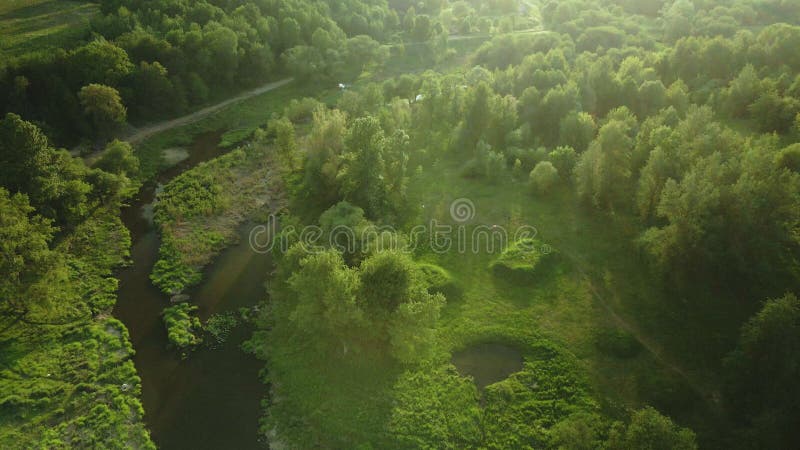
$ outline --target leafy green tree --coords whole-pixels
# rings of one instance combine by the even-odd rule
[[[0,187],[0,271],[3,275],[0,279],[0,309],[10,308],[16,314],[27,312],[31,303],[44,301],[41,290],[36,288],[36,284],[53,265],[56,259],[49,246],[55,230],[50,226],[50,221],[35,214],[24,194],[11,194],[4,188]]]
[[[529,124],[534,136],[541,139],[541,143],[546,146],[553,146],[557,144],[560,130],[560,126],[562,119],[579,105],[579,95],[577,87],[573,82],[563,86],[559,86],[548,91],[544,96],[538,108],[534,109],[533,115]]]
[[[297,149],[294,126],[290,120],[284,116],[270,121],[268,127],[271,133],[275,135],[275,143],[282,158],[288,164],[290,168],[294,168],[294,161],[296,157]]]
[[[800,445],[800,440],[794,427],[800,417],[800,390],[795,382],[800,376],[800,301],[794,294],[787,294],[780,298],[768,300],[760,311],[743,326],[737,348],[725,359],[726,377],[726,399],[735,418],[753,432],[745,435],[751,446],[764,448],[794,448]]]
[[[604,425],[602,419],[599,415],[591,413],[576,413],[568,417],[555,425],[551,431],[551,446],[556,449],[561,450],[592,450],[603,447],[603,443]]]
[[[591,201],[597,207],[613,209],[614,205],[625,205],[629,200],[628,195],[631,178],[631,158],[633,147],[633,141],[629,135],[631,131],[630,123],[620,120],[611,120],[600,129],[598,136],[591,144],[589,150],[582,155],[576,168],[576,178],[578,194],[585,200]]]
[[[654,114],[666,106],[667,100],[666,89],[660,80],[645,81],[638,89],[638,94],[639,102],[635,110],[639,118],[644,118]]]
[[[233,30],[215,22],[210,22],[203,28],[203,40],[202,44],[203,52],[207,54],[207,59],[203,60],[205,73],[211,80],[224,86],[230,85],[234,80],[234,76],[237,72],[239,61],[238,53],[239,47],[238,36]]]
[[[341,168],[337,177],[340,181],[340,191],[345,199],[363,208],[371,218],[379,218],[387,209],[387,191],[383,176],[385,172],[384,152],[386,144],[386,139],[377,119],[373,117],[363,117],[355,120],[347,133],[345,140],[346,153]]]
[[[134,67],[125,50],[103,39],[98,39],[74,50],[68,56],[71,78],[71,85],[76,89],[80,86],[92,84],[115,85],[133,71]]]
[[[346,44],[347,62],[347,68],[356,68],[359,74],[363,71],[370,68],[382,65],[388,57],[388,49],[370,37],[365,35],[360,35],[347,40]]]
[[[308,255],[300,261],[300,269],[290,277],[288,283],[296,298],[296,306],[289,319],[296,323],[298,329],[316,336],[318,343],[325,345],[327,336],[338,338],[342,341],[344,352],[349,341],[359,336],[359,332],[364,325],[364,315],[357,303],[356,294],[359,288],[358,272],[346,266],[340,253],[334,250],[323,250]]]
[[[0,184],[13,192],[28,193],[31,203],[40,214],[55,221],[58,225],[75,224],[87,211],[87,195],[92,187],[85,182],[86,168],[81,159],[73,158],[66,150],[56,150],[51,147],[46,137],[38,127],[14,114],[8,114],[0,123],[0,180]]]
[[[548,154],[548,159],[563,179],[569,179],[572,175],[573,171],[578,159],[578,155],[572,147],[566,146],[559,146]]]
[[[800,173],[800,143],[784,148],[780,153],[778,157],[778,166]]]
[[[84,113],[90,118],[94,126],[94,133],[97,138],[104,139],[113,135],[125,123],[127,116],[127,111],[117,90],[108,86],[97,84],[90,84],[82,88],[78,94],[81,104],[84,109]]]
[[[591,141],[594,139],[597,129],[594,119],[588,114],[584,112],[572,112],[563,118],[559,125],[559,144],[565,146],[569,146],[579,153],[586,151]]]
[[[732,117],[742,117],[746,115],[748,111],[748,107],[756,101],[761,95],[763,91],[762,82],[753,66],[748,64],[741,71],[736,78],[731,81],[729,87],[725,92],[725,109]]]
[[[333,205],[339,199],[339,183],[337,179],[342,162],[345,145],[345,138],[347,131],[346,114],[337,109],[318,108],[313,114],[311,130],[306,154],[304,186],[308,199],[321,205],[323,209]]]
[[[794,119],[800,111],[800,100],[789,97],[782,97],[775,89],[769,89],[758,98],[755,102],[750,105],[748,109],[759,125],[762,132],[772,132],[785,133],[789,131],[793,124]]]
[[[529,181],[530,186],[535,193],[540,194],[547,194],[559,180],[559,172],[550,161],[544,161],[537,164],[535,168],[530,172]]]
[[[359,296],[366,308],[376,315],[394,312],[400,304],[409,301],[414,289],[418,288],[419,282],[414,263],[407,255],[397,252],[384,251],[378,253],[364,261],[361,266],[361,275],[362,283]]]
[[[666,95],[666,100],[668,105],[673,107],[681,116],[687,113],[690,102],[688,88],[682,80],[678,80],[671,84],[667,90]]]
[[[144,119],[149,119],[171,115],[181,112],[186,109],[186,102],[185,93],[177,89],[169,78],[167,69],[157,61],[152,63],[143,61],[137,70],[132,73],[132,80],[134,99],[133,103],[137,109],[132,112],[134,116]]]
[[[463,117],[465,117],[457,130],[457,137],[454,150],[460,154],[465,155],[471,155],[475,152],[477,143],[482,137],[489,123],[490,110],[489,105],[491,93],[491,88],[484,82],[480,82],[475,88],[470,91],[464,105]]]
[[[694,434],[691,430],[677,426],[669,418],[662,415],[656,410],[649,406],[634,413],[627,427],[619,424],[612,428],[607,446],[611,450],[634,450],[638,449],[661,450],[693,450],[697,449],[696,439]]]
[[[388,338],[394,356],[402,362],[407,363],[427,359],[431,354],[435,337],[435,324],[445,300],[441,294],[430,295],[418,268],[406,253],[396,250],[381,250],[363,261],[360,267],[361,285],[358,296],[379,337]]]
[[[131,178],[138,176],[140,167],[139,160],[135,155],[132,146],[128,143],[123,141],[115,140],[107,145],[102,155],[93,166],[110,173],[126,175]]]

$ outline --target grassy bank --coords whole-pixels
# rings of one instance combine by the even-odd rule
[[[0,322],[0,431],[0,447],[8,449],[39,448],[154,448],[142,419],[144,413],[140,400],[141,384],[132,360],[133,350],[125,326],[108,314],[116,301],[117,282],[112,271],[127,259],[130,243],[129,233],[120,221],[118,210],[111,211],[101,208],[61,242],[56,249],[64,261],[47,276],[50,284],[56,286],[47,305],[33,305],[25,317],[4,316]]]
[[[266,207],[276,207],[280,201],[279,177],[275,173],[273,148],[263,143],[254,143],[233,151],[209,162],[201,164],[173,179],[158,196],[154,209],[156,222],[162,237],[158,260],[154,267],[151,279],[163,292],[175,294],[199,282],[202,276],[201,271],[221,250],[236,239],[238,226],[258,211]]]

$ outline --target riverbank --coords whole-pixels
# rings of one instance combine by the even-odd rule
[[[188,148],[189,158],[161,174],[158,179],[146,185],[122,214],[125,226],[132,231],[131,264],[118,273],[119,289],[114,315],[130,332],[130,340],[136,350],[133,360],[141,380],[141,399],[145,411],[144,420],[154,442],[162,449],[178,448],[215,449],[230,446],[241,449],[258,449],[264,447],[257,437],[258,420],[264,391],[258,376],[260,365],[256,359],[240,350],[239,345],[251,334],[246,324],[236,327],[221,347],[198,346],[186,360],[170,346],[161,317],[162,309],[169,305],[169,298],[151,283],[149,276],[157,258],[160,244],[159,234],[153,223],[152,205],[158,185],[167,183],[175,177],[220,154],[218,133],[199,135]],[[224,249],[201,274],[203,282],[187,290],[197,310],[197,316],[204,322],[216,314],[236,313],[241,308],[251,308],[264,298],[263,277],[271,268],[270,256],[253,253],[247,244],[248,227],[242,225],[236,232],[244,241]]]
[[[127,262],[131,242],[129,233],[120,220],[118,207],[100,207],[59,243],[55,250],[63,261],[46,277],[47,283],[58,287],[45,307],[30,305],[31,311],[23,317],[2,316],[0,325],[0,448],[128,448],[155,449],[144,423],[144,411],[140,398],[142,386],[132,358],[135,352],[126,327],[109,313],[116,301],[117,282],[113,272]]]
[[[200,281],[202,269],[224,248],[234,242],[238,226],[258,211],[264,208],[275,211],[283,207],[283,189],[273,147],[264,142],[254,142],[189,170],[170,181],[158,196],[154,209],[154,218],[162,239],[159,255],[151,276],[152,282],[165,293],[176,295]]]

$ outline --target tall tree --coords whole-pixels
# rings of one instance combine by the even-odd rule
[[[4,188],[0,187],[0,271],[3,275],[0,279],[0,309],[10,308],[16,313],[26,313],[30,303],[43,300],[34,286],[55,262],[55,256],[48,247],[54,232],[49,221],[35,214],[25,195],[21,194],[12,195]]]
[[[726,386],[726,399],[735,418],[742,423],[751,431],[743,436],[750,446],[764,448],[797,448],[800,444],[800,436],[797,432],[796,425],[800,419],[800,390],[796,382],[800,375],[800,300],[793,294],[787,294],[780,298],[768,300],[760,311],[743,326],[737,348],[725,359],[727,381]]]
[[[94,127],[94,134],[96,138],[103,139],[111,137],[125,123],[127,116],[127,111],[122,102],[119,92],[112,87],[99,84],[90,84],[82,88],[78,94],[81,104],[84,109],[84,113],[91,119]]]

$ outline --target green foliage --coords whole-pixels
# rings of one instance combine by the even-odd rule
[[[139,173],[139,160],[134,154],[131,145],[126,142],[115,140],[108,144],[99,160],[93,166],[110,173],[118,174],[122,174],[130,178],[136,178]]]
[[[457,300],[461,295],[460,288],[452,275],[445,269],[437,265],[428,263],[418,263],[417,265],[423,277],[423,281],[427,287],[429,293],[433,294],[440,293],[449,301]]]
[[[550,247],[533,238],[525,238],[508,245],[497,258],[490,263],[489,268],[495,272],[498,276],[520,276],[529,278],[531,276],[539,273],[542,269],[541,264],[545,261],[553,259],[552,250]]]
[[[611,431],[608,444],[608,448],[621,450],[646,448],[656,450],[666,450],[670,449],[681,450],[690,450],[697,449],[694,433],[688,429],[677,426],[669,418],[662,415],[653,408],[648,407],[634,413],[627,427],[620,424],[616,425]]]
[[[594,138],[596,133],[596,125],[594,119],[588,113],[571,113],[562,119],[559,126],[559,143],[562,145],[572,147],[579,153],[584,152]]]
[[[333,249],[308,255],[300,261],[300,269],[289,277],[288,285],[296,297],[296,306],[290,317],[298,329],[316,338],[321,335],[337,337],[345,342],[356,338],[363,333],[364,321],[364,314],[357,302],[356,295],[359,285],[358,273],[345,265],[341,255]],[[321,339],[319,344],[326,344],[327,339]]]
[[[166,328],[169,341],[172,346],[183,352],[190,350],[202,342],[201,332],[203,328],[198,317],[192,315],[198,310],[197,306],[186,303],[181,303],[176,305],[165,308],[162,313],[164,324]]]
[[[550,161],[544,161],[537,164],[533,170],[529,173],[529,185],[533,192],[540,195],[547,194],[559,180],[559,172]]]
[[[550,432],[565,428],[559,424],[567,418],[572,419],[577,415],[594,413],[599,408],[591,397],[587,383],[580,374],[573,360],[547,342],[534,340],[521,370],[504,380],[487,387],[481,399],[471,380],[458,375],[453,366],[448,364],[407,371],[399,377],[393,389],[394,404],[389,429],[402,447],[427,448],[500,448],[551,447],[554,435]]]
[[[324,105],[316,99],[311,97],[306,97],[301,99],[292,99],[284,109],[284,116],[294,123],[302,123],[311,121],[316,111]]]
[[[37,294],[35,286],[52,266],[56,257],[50,250],[49,244],[54,232],[48,220],[33,214],[34,210],[23,194],[10,195],[6,188],[0,188],[0,210],[2,214],[0,221],[0,273],[4,273],[0,286],[0,307],[24,311],[28,308],[25,304],[45,301],[44,297]]]
[[[470,379],[460,376],[451,364],[438,367],[425,367],[421,370],[412,370],[404,372],[398,379],[393,389],[394,404],[389,429],[401,448],[472,448],[478,446],[482,439],[482,412],[478,402],[479,396],[475,386]]]
[[[779,167],[785,168],[795,172],[800,172],[800,144],[794,144],[783,149],[778,156],[778,162]]]
[[[762,446],[792,447],[798,443],[797,434],[792,431],[791,426],[798,413],[796,401],[800,393],[791,380],[797,379],[800,355],[800,302],[795,295],[787,294],[780,298],[768,300],[760,311],[743,326],[737,347],[726,359],[726,400],[731,406],[731,411],[735,418],[744,422],[746,431],[743,436],[753,445]]]
[[[202,273],[198,268],[190,266],[183,262],[180,252],[169,241],[163,241],[160,247],[159,254],[159,258],[154,265],[153,269],[150,276],[151,281],[165,293],[173,294],[177,294],[183,291],[186,287],[195,285],[202,280]],[[205,238],[205,243],[220,246],[222,243],[218,236],[199,236]]]
[[[127,116],[127,112],[118,91],[111,87],[99,84],[90,84],[83,87],[78,94],[79,101],[84,109],[84,113],[91,119],[95,129],[94,133],[96,137],[101,138],[109,137],[125,123]]]
[[[227,340],[234,328],[239,324],[239,320],[236,314],[231,312],[215,314],[208,318],[204,327],[205,330],[214,340],[209,344],[218,346],[224,344]]]
[[[82,161],[72,157],[64,150],[57,150],[53,148],[40,128],[16,115],[8,113],[0,123],[0,184],[13,192],[21,192],[27,194],[31,203],[41,215],[53,220],[56,225],[74,225],[84,217],[90,208],[90,194],[92,187],[87,181],[88,171]]]
[[[566,146],[562,146],[555,149],[548,154],[548,159],[557,171],[558,174],[565,179],[570,179],[578,158],[576,151],[572,147]]]
[[[581,412],[591,412],[597,409],[595,401],[591,398],[588,386],[573,362],[546,343],[542,343],[534,349],[538,354],[525,362],[521,371],[498,383],[488,386],[485,393],[484,428],[486,446],[492,448],[506,448],[526,446],[543,447],[551,440],[548,430],[570,415]],[[515,431],[509,434],[510,429]]]
[[[5,283],[24,280],[27,300],[25,315],[10,311],[5,306],[0,335],[3,346],[0,363],[3,368],[0,384],[0,445],[6,448],[125,448],[129,446],[155,449],[143,422],[144,411],[140,402],[141,384],[132,360],[133,351],[125,325],[107,315],[116,300],[117,281],[113,273],[127,259],[131,236],[120,220],[117,205],[107,205],[95,211],[68,233],[63,233],[51,252],[59,257],[36,261],[37,276],[33,278],[23,265],[33,261],[30,254],[4,259],[7,264],[19,264],[18,268],[4,267],[2,273],[23,278],[4,279]],[[35,216],[24,217],[28,208],[21,195],[9,196],[0,188],[1,222],[8,220],[1,228],[8,232],[27,224],[26,236],[7,236],[3,238],[4,251],[25,248],[26,252],[47,251],[50,228]],[[39,298],[47,300],[41,303],[34,302]]]
[[[268,128],[270,132],[275,135],[275,144],[282,157],[290,167],[292,167],[297,149],[297,145],[295,137],[295,128],[291,121],[288,118],[284,117],[283,118],[270,121]]]
[[[551,431],[551,446],[558,449],[583,450],[591,450],[603,447],[604,424],[601,415],[590,413],[576,413],[567,417],[555,425]]]
[[[174,295],[199,282],[202,276],[201,270],[218,253],[237,238],[237,226],[257,211],[269,197],[277,180],[264,178],[275,162],[266,156],[267,145],[259,141],[246,152],[241,148],[182,173],[169,182],[159,194],[154,205],[154,220],[161,232],[161,243],[158,260],[154,266],[150,278],[163,292]]]
[[[608,208],[627,203],[631,176],[631,159],[633,147],[633,141],[630,136],[632,128],[629,122],[619,120],[611,120],[600,129],[598,136],[592,143],[588,151],[583,154],[576,167],[575,172],[578,195],[598,207]]]

